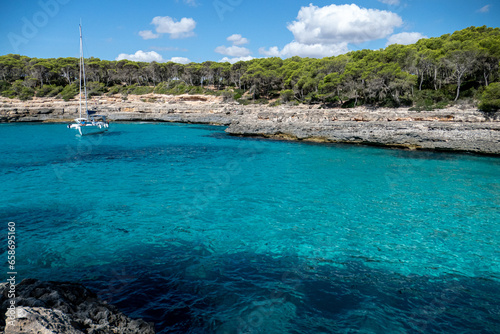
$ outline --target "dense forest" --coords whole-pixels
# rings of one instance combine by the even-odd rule
[[[148,63],[125,60],[111,61],[94,58],[85,59],[89,95],[120,94],[125,99],[128,94],[145,94],[149,93],[170,94],[217,94],[244,104],[250,103],[293,104],[301,103],[348,107],[363,105],[392,107],[409,106],[420,110],[445,107],[458,101],[477,104],[486,112],[500,109],[500,28],[483,27],[472,27],[436,38],[423,39],[412,45],[391,45],[381,50],[360,50],[337,56],[320,59],[294,57],[286,59],[276,58],[262,58],[233,64],[208,61],[201,63],[180,64],[171,62],[163,63]],[[78,94],[79,76],[79,58],[58,58],[42,59],[10,54],[0,57],[0,95],[25,100],[34,97],[55,97],[67,100],[73,98]]]

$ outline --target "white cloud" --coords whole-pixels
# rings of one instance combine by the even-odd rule
[[[159,34],[169,34],[171,39],[177,39],[190,37],[194,35],[193,29],[194,30],[196,26],[196,21],[191,18],[183,18],[179,21],[168,16],[163,17],[159,16],[154,17],[151,23],[156,26],[156,32]]]
[[[214,51],[221,54],[226,55],[233,57],[243,57],[247,56],[251,54],[251,51],[248,49],[243,47],[233,46],[228,47],[224,46],[218,46]]]
[[[188,58],[182,57],[173,57],[170,59],[164,59],[161,55],[154,51],[146,52],[140,50],[133,54],[127,54],[123,53],[118,56],[115,60],[119,61],[125,59],[133,61],[144,62],[153,62],[151,61],[160,62],[167,62],[169,61],[182,64],[187,64],[191,62]]]
[[[229,63],[233,64],[239,61],[248,61],[256,58],[253,57],[251,56],[247,56],[243,57],[235,57],[233,58],[225,57],[218,61],[221,62],[229,62]]]
[[[374,9],[361,8],[354,4],[348,5],[332,5],[321,7],[311,5],[301,8],[295,21],[286,26],[293,33],[295,40],[280,49],[275,46],[268,49],[260,48],[259,52],[264,55],[269,56],[288,57],[297,55],[303,57],[321,57],[334,56],[349,52],[348,43],[356,44],[384,38],[392,34],[395,28],[403,24],[402,18],[393,12]],[[387,2],[397,3],[395,0],[383,0]]]
[[[267,49],[263,47],[259,48],[259,53],[266,56],[271,57],[280,57],[282,56],[281,52],[277,46],[273,46],[275,47],[270,47],[270,48],[266,50]]]
[[[392,12],[373,9],[361,8],[354,4],[348,5],[330,5],[321,8],[311,4],[307,7],[302,7],[298,13],[297,20],[288,25],[288,29],[293,33],[296,41],[303,44],[331,44],[347,42],[350,43],[359,43],[384,38],[393,33],[394,28],[401,26],[403,22],[400,16]]]
[[[330,44],[304,44],[294,41],[285,46],[282,50],[275,46],[268,49],[262,48],[259,49],[259,53],[267,56],[274,57],[288,57],[295,56],[317,58],[335,56],[349,52],[346,42],[342,43]]]
[[[322,57],[335,56],[349,52],[346,42],[334,44],[302,44],[297,42],[293,42],[286,45],[282,51],[283,55],[290,56],[297,55],[303,57]]]
[[[248,48],[237,46],[242,45],[249,43],[248,39],[244,38],[239,34],[233,34],[226,39],[234,44],[228,47],[226,46],[218,46],[214,51],[221,54],[229,56],[234,58],[224,57],[220,62],[225,62],[227,61],[233,63],[242,60],[249,60],[254,58],[250,56],[251,52]]]
[[[400,0],[378,0],[379,2],[390,5],[398,5],[400,4]]]
[[[388,36],[388,41],[386,44],[386,46],[393,44],[396,44],[407,45],[415,43],[419,40],[423,38],[428,38],[428,37],[417,32],[404,32],[396,34],[395,34],[389,37]]]
[[[154,61],[159,62],[164,62],[163,58],[161,55],[154,51],[145,52],[141,50],[139,50],[134,54],[127,54],[123,53],[118,55],[118,56],[115,60],[119,61],[122,60],[127,59],[133,61],[146,62],[150,62]]]
[[[486,5],[484,6],[477,11],[481,13],[485,13],[489,12],[491,5]]]
[[[160,34],[155,34],[150,30],[146,30],[144,31],[140,31],[139,34],[142,38],[146,40],[151,39],[155,39],[160,37]]]
[[[172,57],[169,61],[176,63],[183,64],[187,64],[191,62],[190,59],[189,59],[185,57]]]
[[[245,38],[241,36],[243,35],[237,34],[233,34],[226,39],[234,44],[232,45],[242,45],[247,44],[250,42]]]

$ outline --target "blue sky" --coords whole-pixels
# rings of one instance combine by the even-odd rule
[[[260,0],[146,0],[141,1],[123,0],[85,0],[22,0],[10,1],[2,0],[0,18],[0,55],[12,53],[42,58],[79,56],[78,23],[82,21],[84,34],[85,56],[109,60],[126,59],[145,61],[175,61],[179,63],[227,60],[233,62],[238,60],[274,56],[285,58],[296,55],[306,57],[321,57],[341,54],[353,50],[382,48],[391,43],[410,44],[423,37],[436,37],[472,26],[500,27],[500,3],[496,0],[407,0],[311,1],[289,0],[284,1]]]

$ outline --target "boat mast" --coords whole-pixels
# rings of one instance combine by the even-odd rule
[[[82,118],[82,62],[83,56],[82,37],[82,33],[81,24],[79,25],[80,37],[80,69],[79,82],[80,80],[79,89],[79,118]]]
[[[86,81],[85,71],[84,58],[83,51],[82,36],[82,32],[81,23],[80,26],[80,39],[81,59],[81,69],[83,77],[83,82],[85,101],[85,110],[88,111],[87,96]],[[87,120],[88,118],[88,112],[87,113]]]

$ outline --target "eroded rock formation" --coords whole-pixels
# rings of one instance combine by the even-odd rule
[[[4,315],[0,319],[0,332],[4,331],[7,334],[33,333],[48,334],[62,333],[69,334],[113,334],[117,333],[130,334],[134,333],[149,334],[155,333],[153,324],[147,323],[140,319],[132,319],[123,314],[115,307],[99,299],[96,294],[79,284],[67,282],[44,282],[33,279],[26,279],[16,285],[16,296],[15,301],[16,311],[15,320],[11,321],[6,315],[12,299],[8,298],[8,283],[0,284],[0,314]]]

